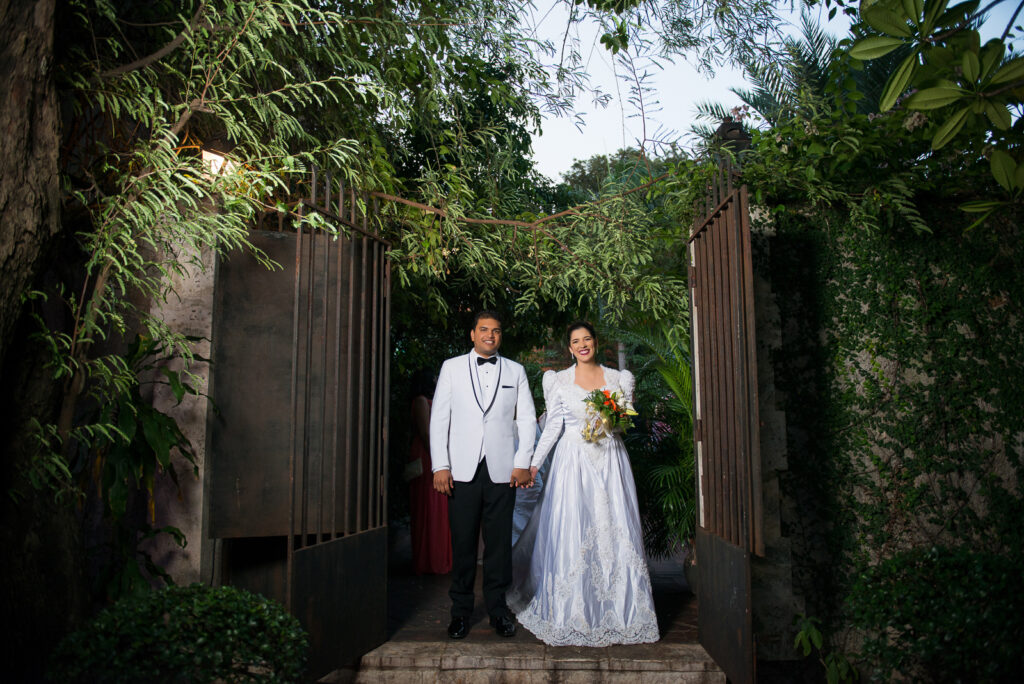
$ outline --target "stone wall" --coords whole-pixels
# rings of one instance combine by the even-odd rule
[[[191,465],[181,454],[173,454],[172,461],[179,477],[180,492],[168,478],[158,478],[155,493],[155,527],[174,526],[184,533],[187,544],[181,549],[168,535],[160,535],[145,547],[156,563],[165,569],[178,585],[196,582],[214,583],[212,541],[207,538],[207,525],[204,492],[207,455],[207,417],[209,403],[205,395],[209,390],[210,372],[209,363],[197,359],[188,370],[193,376],[192,383],[204,396],[186,395],[179,405],[167,384],[153,384],[153,404],[159,410],[174,418],[194,449],[199,471],[196,476]],[[151,312],[168,324],[173,331],[203,339],[194,346],[196,356],[205,359],[210,356],[215,265],[215,253],[210,249],[198,255],[183,247],[178,259],[184,268],[184,274],[171,277],[168,283],[170,293],[167,302],[153,304]],[[176,358],[166,364],[173,370],[184,371],[182,360]]]
[[[783,494],[780,482],[789,468],[789,457],[783,394],[776,383],[776,360],[783,341],[780,313],[772,280],[771,253],[774,235],[766,221],[756,221],[759,212],[752,210],[752,251],[754,270],[755,333],[757,349],[758,389],[765,557],[752,556],[752,602],[753,624],[757,640],[758,658],[764,660],[787,660],[799,658],[793,647],[795,632],[795,617],[804,612],[803,599],[794,593],[793,578],[793,546],[784,522],[790,514],[791,504]]]

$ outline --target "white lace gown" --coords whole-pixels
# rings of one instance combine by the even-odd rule
[[[534,454],[534,465],[540,464],[554,445],[554,452],[540,501],[513,550],[513,582],[506,601],[522,625],[548,645],[600,646],[655,642],[659,637],[648,569],[644,555],[635,485],[626,451],[619,435],[604,438],[599,444],[588,443],[580,436],[585,417],[584,398],[589,392],[575,384],[575,366],[559,372],[547,371],[543,380],[548,419]],[[634,380],[630,372],[604,368],[605,390],[620,391],[632,402]]]

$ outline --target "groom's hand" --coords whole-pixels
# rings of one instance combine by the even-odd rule
[[[433,473],[433,482],[435,490],[445,495],[450,496],[453,489],[453,479],[450,470],[442,469]]]
[[[532,478],[528,469],[522,468],[513,468],[510,485],[512,487],[529,487],[532,483]]]

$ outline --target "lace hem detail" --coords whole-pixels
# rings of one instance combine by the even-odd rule
[[[645,611],[630,625],[614,624],[616,616],[614,613],[606,613],[601,624],[595,627],[590,626],[578,615],[573,624],[561,625],[553,625],[535,611],[536,600],[516,615],[517,620],[539,639],[549,646],[573,646],[602,647],[621,644],[653,643],[661,639],[655,613]]]

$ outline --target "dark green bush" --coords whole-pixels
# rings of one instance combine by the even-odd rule
[[[65,683],[148,682],[297,682],[302,680],[308,648],[307,638],[297,620],[274,601],[233,587],[212,587],[195,584],[188,587],[169,587],[138,596],[126,597],[101,613],[92,621],[66,638],[56,649],[49,671],[50,681]]]
[[[1024,651],[1021,647],[1024,621],[1021,598],[1024,594],[1024,574],[1021,569],[1022,557],[980,552],[965,548],[936,548],[918,548],[899,553],[867,571],[858,578],[849,597],[855,622],[870,635],[863,649],[880,667],[878,674],[887,679],[892,672],[912,673],[916,679],[933,682],[1017,682],[1024,669]]]

